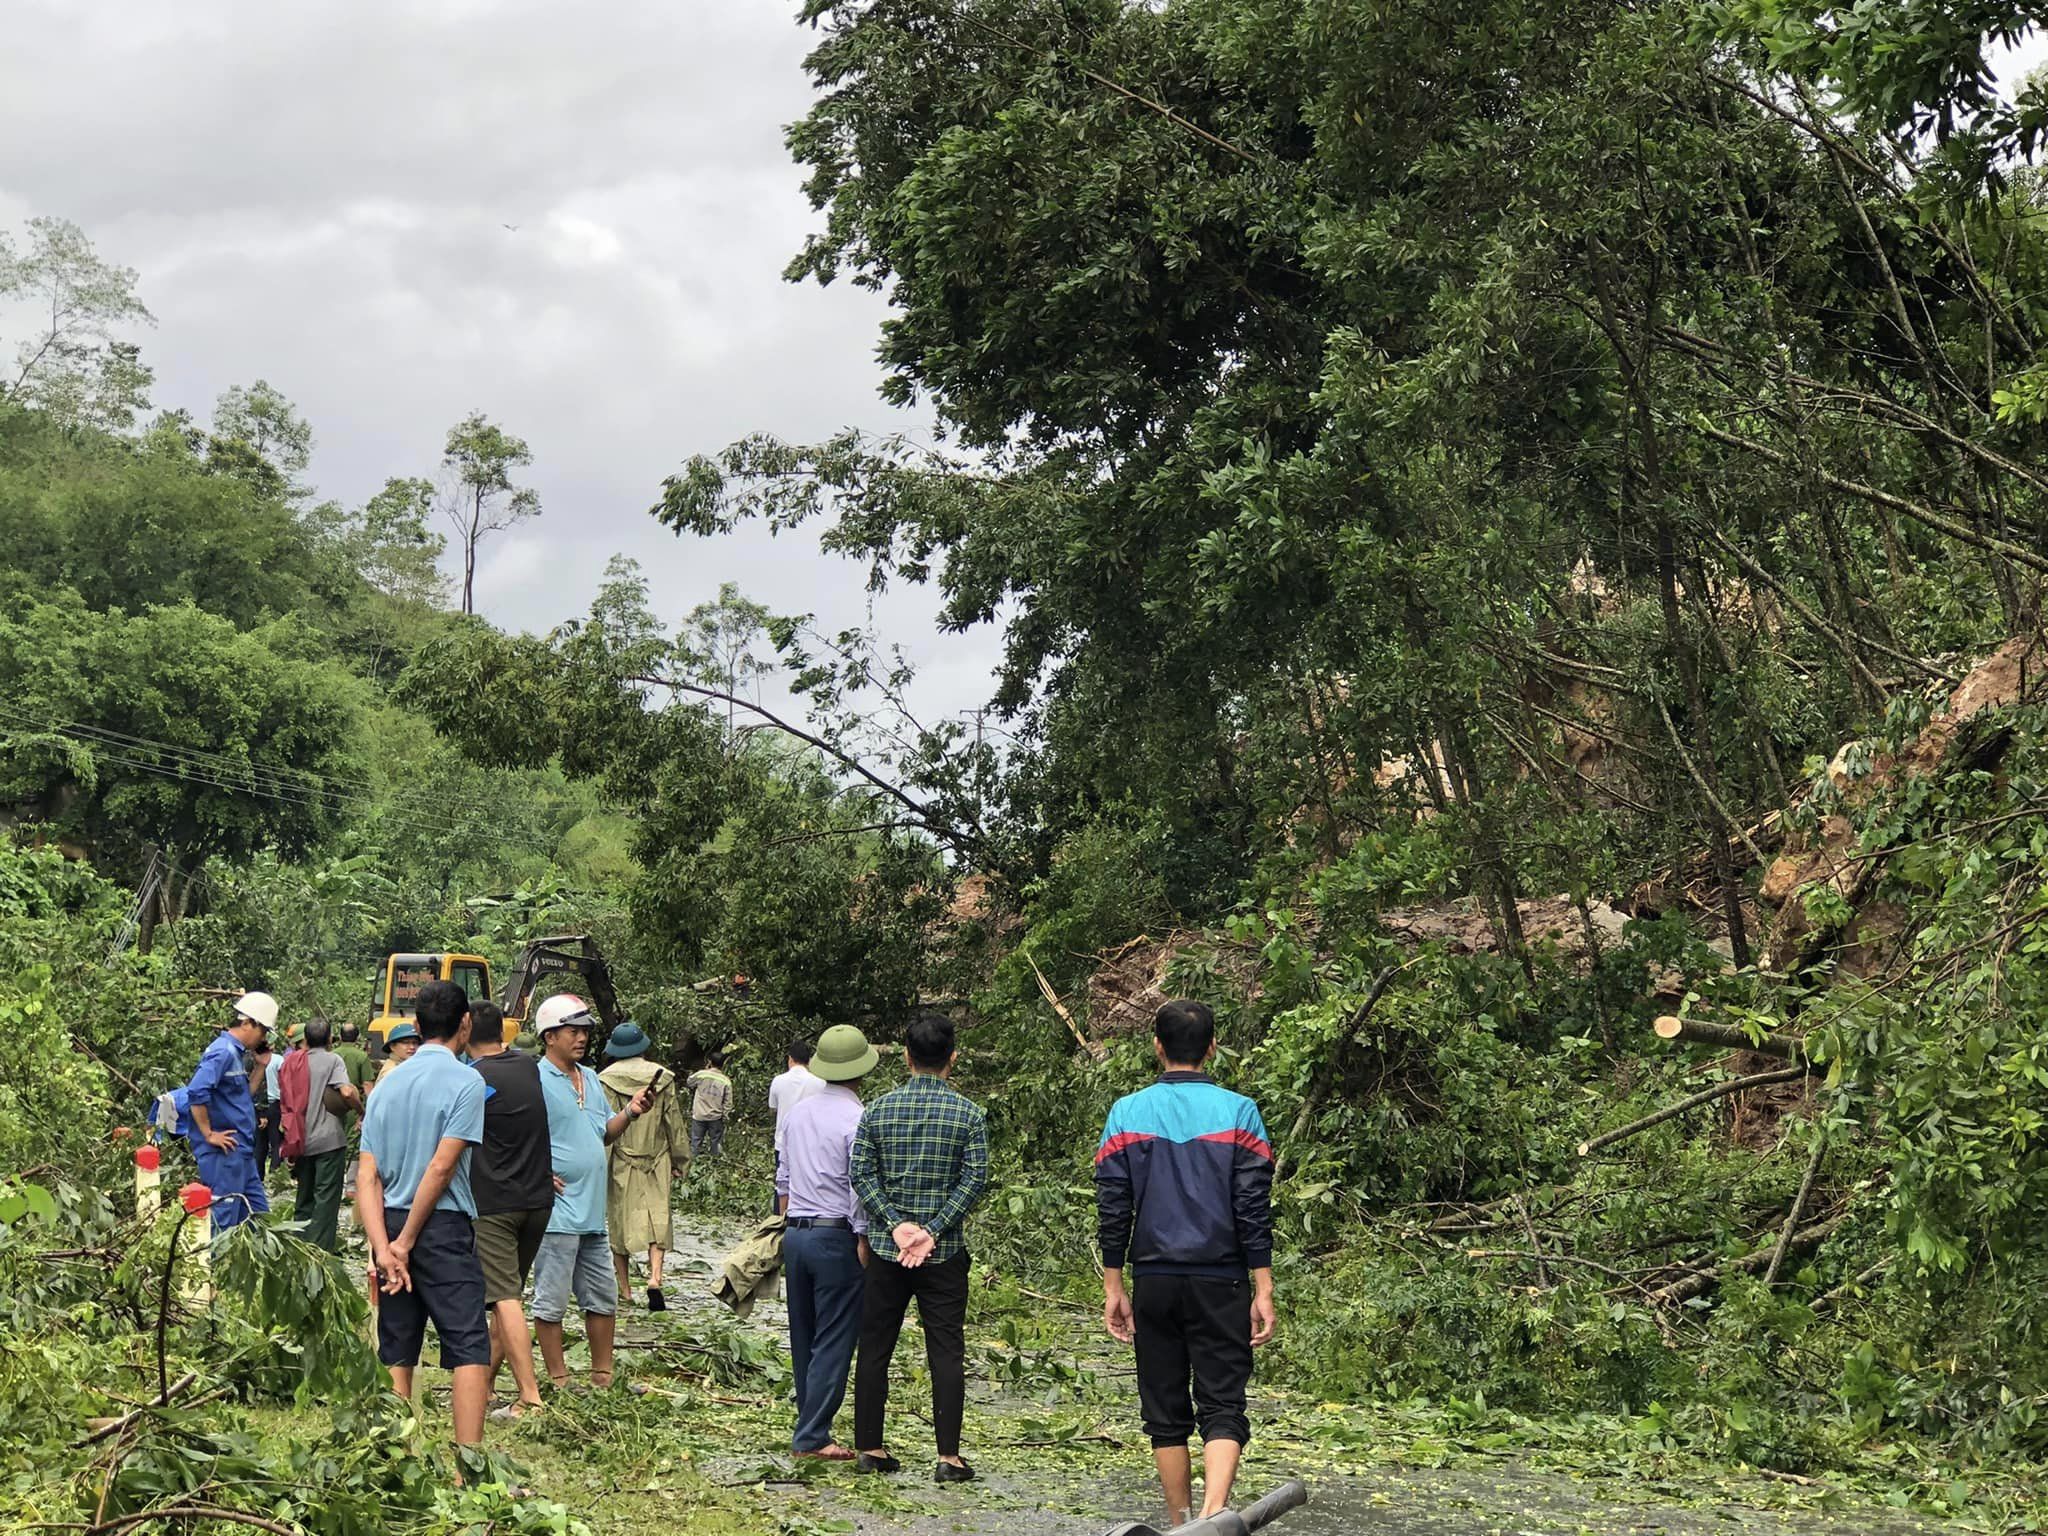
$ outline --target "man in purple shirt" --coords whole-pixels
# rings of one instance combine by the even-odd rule
[[[858,1028],[844,1025],[827,1030],[818,1042],[809,1070],[827,1085],[790,1109],[784,1124],[783,1152],[778,1164],[778,1197],[786,1199],[783,1257],[797,1403],[792,1449],[799,1458],[851,1462],[856,1453],[835,1443],[831,1427],[843,1401],[861,1318],[867,1250],[865,1213],[851,1186],[850,1156],[862,1111],[858,1082],[877,1066],[878,1054]]]

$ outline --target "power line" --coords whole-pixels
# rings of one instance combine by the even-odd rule
[[[81,740],[107,759],[152,772],[166,772],[161,766],[143,762],[114,750],[107,742],[161,753],[186,772],[166,774],[228,790],[247,789],[274,799],[294,799],[310,805],[325,795],[370,800],[387,799],[397,811],[425,818],[452,831],[458,828],[441,818],[466,816],[475,810],[475,803],[395,786],[380,789],[371,779],[262,764],[77,722],[46,721],[0,704],[0,715],[43,731]],[[288,773],[306,781],[295,785],[280,776]]]
[[[114,750],[114,743],[95,738],[96,728],[38,720],[0,704],[0,715],[23,721],[38,730],[78,740],[107,761],[148,774],[306,809],[318,808],[329,799],[377,804],[380,792],[368,781],[333,780],[308,770],[288,770],[312,781],[293,785],[274,776],[277,771],[213,754],[109,731],[97,734],[137,743],[140,748],[162,752],[171,762],[152,762]],[[459,824],[442,819],[447,813],[466,814],[476,807],[455,801],[408,801],[401,792],[389,792],[394,809],[418,822],[454,836],[465,830]],[[514,832],[503,832],[500,840],[544,856],[553,854],[554,846]]]
[[[135,735],[77,721],[61,722],[46,720],[0,704],[0,713],[41,730],[78,737],[96,738],[185,759],[205,768],[236,776],[268,774],[275,783],[290,775],[322,788],[341,786],[347,790],[384,794],[402,806],[464,814],[474,807],[468,801],[416,788],[408,789],[393,785],[381,789],[370,776],[321,772],[282,765],[260,765],[225,754]]]

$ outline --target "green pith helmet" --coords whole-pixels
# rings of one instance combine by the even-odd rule
[[[808,1069],[816,1076],[828,1082],[846,1082],[862,1078],[874,1069],[880,1059],[878,1053],[859,1028],[849,1025],[839,1025],[826,1030],[818,1042]]]

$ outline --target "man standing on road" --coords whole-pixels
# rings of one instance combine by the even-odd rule
[[[371,1067],[367,1053],[360,1044],[361,1027],[353,1021],[345,1021],[334,1030],[338,1043],[333,1048],[335,1053],[344,1063],[350,1082],[360,1095],[364,1093],[371,1078]]]
[[[647,1058],[650,1040],[638,1026],[627,1021],[612,1032],[604,1050],[609,1063],[599,1075],[613,1113],[624,1110],[641,1090],[652,1090],[655,1104],[646,1118],[630,1125],[610,1150],[607,1223],[620,1296],[630,1296],[629,1258],[635,1251],[645,1251],[648,1258],[647,1307],[649,1311],[666,1311],[663,1266],[666,1252],[674,1247],[671,1184],[689,1158],[688,1129],[679,1096],[661,1091],[674,1080],[672,1072]]]
[[[1172,1524],[1188,1520],[1192,1498],[1188,1436],[1199,1427],[1204,1441],[1204,1517],[1226,1509],[1249,1427],[1245,1404],[1255,1350],[1275,1331],[1270,1200],[1274,1161],[1262,1117],[1252,1100],[1222,1088],[1204,1069],[1216,1050],[1213,1013],[1201,1003],[1176,999],[1160,1007],[1155,1020],[1155,1051],[1164,1072],[1152,1086],[1118,1100],[1110,1111],[1095,1161],[1107,1331],[1120,1342],[1135,1343],[1139,1400]],[[1135,1272],[1135,1298],[1125,1287],[1126,1264]]]
[[[513,1421],[542,1407],[523,1301],[526,1284],[550,1219],[555,1196],[548,1120],[538,1063],[532,1056],[503,1044],[503,1015],[496,1003],[472,1002],[471,1065],[485,1083],[483,1139],[473,1160],[472,1183],[477,1208],[476,1235],[490,1330],[490,1379],[495,1382],[499,1365],[509,1362],[518,1393],[518,1401],[491,1416]]]
[[[372,1077],[371,1064],[367,1053],[360,1043],[361,1026],[353,1021],[344,1021],[335,1029],[340,1043],[334,1047],[335,1054],[344,1062],[350,1082],[357,1094],[356,1111],[347,1128],[352,1151],[359,1149],[360,1114],[367,1101],[367,1096]],[[357,1157],[350,1155],[344,1158],[344,1205],[351,1210],[354,1203]]]
[[[786,1070],[771,1080],[767,1102],[774,1118],[774,1145],[777,1167],[777,1188],[782,1189],[781,1164],[784,1151],[788,1116],[795,1106],[822,1088],[824,1082],[810,1071],[808,1065],[814,1054],[813,1044],[807,1038],[791,1041],[786,1050]],[[779,1192],[776,1210],[781,1210]]]
[[[984,1111],[956,1091],[947,1081],[956,1059],[954,1025],[942,1015],[924,1014],[912,1021],[905,1035],[909,1080],[874,1103],[862,1118],[853,1148],[851,1177],[873,1227],[870,1239],[875,1261],[867,1267],[855,1392],[856,1438],[863,1466],[884,1472],[898,1469],[884,1438],[890,1364],[908,1306],[915,1297],[926,1339],[938,1457],[936,1483],[971,1482],[976,1474],[960,1455],[959,1440],[965,1398],[964,1329],[970,1266],[963,1224],[988,1184],[988,1144]]]
[[[856,1027],[841,1024],[826,1031],[811,1062],[820,1087],[787,1113],[783,1157],[778,1164],[778,1203],[786,1208],[783,1253],[797,1410],[791,1448],[799,1458],[839,1461],[854,1460],[854,1453],[833,1441],[833,1422],[842,1404],[860,1323],[864,1267],[868,1266],[867,1219],[850,1181],[852,1148],[862,1113],[859,1083],[878,1063],[878,1054]]]
[[[733,1101],[733,1086],[723,1071],[724,1055],[722,1049],[709,1052],[708,1064],[690,1077],[687,1083],[693,1094],[692,1117],[689,1135],[691,1156],[717,1157],[721,1151],[726,1122]]]
[[[259,1126],[259,1172],[266,1180],[271,1170],[282,1163],[283,1123],[282,1067],[286,1059],[302,1046],[293,1027],[287,1026],[280,1030],[282,1049],[271,1048],[263,1056],[264,1086],[257,1098]]]
[[[337,1052],[330,1050],[331,1027],[324,1019],[314,1018],[305,1028],[307,1098],[304,1111],[303,1149],[295,1166],[297,1220],[305,1224],[305,1240],[332,1253],[339,1252],[338,1221],[348,1152],[346,1114],[362,1109],[361,1095],[349,1079],[345,1063]]]
[[[653,1094],[645,1088],[614,1115],[596,1073],[582,1064],[594,1021],[582,998],[565,993],[548,998],[535,1012],[535,1022],[544,1053],[539,1069],[548,1119],[551,1161],[557,1192],[535,1263],[533,1308],[540,1348],[551,1380],[558,1389],[569,1382],[562,1324],[571,1296],[583,1314],[590,1355],[590,1385],[603,1389],[612,1383],[617,1289],[607,1228],[607,1171],[605,1149],[649,1109]]]
[[[199,1178],[213,1193],[212,1228],[216,1235],[270,1208],[257,1163],[257,1119],[250,1087],[251,1055],[266,1043],[277,1018],[277,1003],[268,993],[248,992],[234,1003],[233,1021],[210,1043],[185,1091],[188,1140],[198,1165]]]
[[[451,1373],[453,1432],[458,1447],[481,1444],[488,1397],[490,1346],[485,1323],[484,1284],[474,1236],[475,1204],[471,1180],[472,1149],[483,1140],[486,1083],[458,1059],[470,1032],[468,996],[457,983],[437,981],[421,987],[415,1016],[422,1043],[416,1053],[381,1078],[366,1107],[358,1169],[357,1213],[382,1290],[377,1319],[379,1358],[391,1370],[395,1392],[410,1399],[429,1319],[440,1337],[440,1365]]]

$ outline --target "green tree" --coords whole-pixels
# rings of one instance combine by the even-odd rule
[[[41,217],[28,220],[25,247],[0,232],[0,308],[13,312],[10,328],[20,335],[11,369],[0,370],[0,406],[29,407],[45,411],[67,424],[124,430],[145,407],[152,375],[122,331],[153,320],[135,293],[137,273],[105,262],[79,227],[62,219]]]
[[[248,632],[190,605],[97,613],[68,593],[52,600],[21,604],[0,627],[0,799],[29,811],[124,871],[143,870],[153,850],[163,874],[159,912],[181,916],[193,885],[209,858],[244,859],[261,849],[299,856],[335,827],[354,795],[361,688],[346,672],[324,660],[303,625],[284,619]]]
[[[295,501],[309,494],[303,479],[311,460],[313,437],[310,425],[286,397],[261,378],[249,386],[235,386],[224,392],[216,403],[207,451],[209,465],[218,471],[245,478],[262,493]]]
[[[42,594],[69,586],[96,610],[190,603],[249,625],[288,612],[323,621],[347,598],[319,538],[288,504],[233,476],[211,473],[202,459],[187,449],[175,423],[164,423],[138,448],[91,434],[64,430],[42,412],[0,414],[0,585],[14,580]]]
[[[533,454],[524,440],[511,436],[476,411],[448,432],[442,467],[447,478],[441,502],[443,515],[455,532],[463,560],[461,613],[474,613],[474,583],[477,547],[484,538],[539,515],[542,508],[535,490],[513,484],[512,473],[531,464]]]
[[[766,607],[745,597],[736,583],[722,583],[717,600],[699,604],[686,616],[681,639],[686,651],[685,671],[726,695],[726,731],[729,741],[735,735],[737,711],[743,707],[742,698],[750,695],[758,703],[758,683],[774,671],[774,663],[756,653],[755,646],[769,637],[771,614]]]

